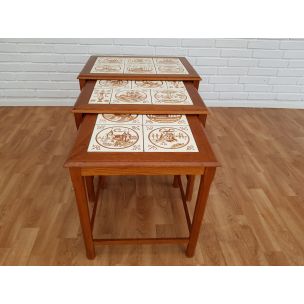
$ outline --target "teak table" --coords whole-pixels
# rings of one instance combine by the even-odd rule
[[[174,152],[170,153],[156,152],[87,152],[90,141],[95,124],[97,115],[93,114],[87,114],[80,125],[75,143],[65,164],[65,167],[69,168],[72,182],[74,187],[80,220],[86,249],[87,257],[92,260],[95,256],[95,244],[142,244],[187,243],[186,255],[191,258],[194,254],[210,188],[218,163],[208,142],[203,126],[197,117],[192,115],[187,116],[188,123],[199,152]],[[135,239],[98,239],[94,238],[92,233],[97,206],[98,196],[95,192],[92,198],[95,202],[91,218],[88,206],[88,196],[85,177],[97,176],[102,177],[115,175],[176,175],[174,186],[180,186],[182,200],[190,235],[186,237],[155,238]],[[192,220],[190,219],[185,194],[181,182],[180,175],[200,175],[201,177],[194,214]]]

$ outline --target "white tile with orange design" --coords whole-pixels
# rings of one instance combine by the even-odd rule
[[[98,114],[96,122],[96,124],[119,124],[123,125],[136,124],[142,125],[143,121],[141,120],[143,119],[142,115],[136,114],[128,114],[125,113],[121,114]]]
[[[144,89],[114,89],[112,93],[111,104],[151,104],[151,97],[150,90]]]
[[[173,89],[169,88],[171,89],[157,89],[151,90],[152,103],[154,104],[173,105],[189,105],[193,104],[193,103],[186,89]]]

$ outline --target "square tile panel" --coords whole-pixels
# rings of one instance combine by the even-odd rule
[[[190,128],[189,126],[178,126],[174,125],[166,126],[156,125],[150,126],[144,125],[144,151],[147,152],[198,152],[198,150]]]
[[[125,80],[98,80],[95,85],[94,90],[97,89],[107,89],[124,88],[131,88],[131,81]]]
[[[107,124],[122,125],[137,124],[142,125],[142,119],[143,119],[142,115],[134,114],[98,114],[96,122],[96,124]]]
[[[132,81],[132,87],[133,89],[137,88],[148,89],[154,89],[167,88],[167,82],[165,81],[145,81],[139,80],[137,81]]]
[[[110,57],[98,57],[95,62],[91,70],[91,73],[107,73],[130,74],[188,74],[188,72],[184,66],[181,62],[179,58],[170,58],[136,57]]]
[[[186,89],[184,84],[183,81],[166,81],[167,88],[173,88]]]
[[[112,104],[150,104],[151,102],[151,97],[150,90],[140,89],[114,89],[112,94],[111,103]]]
[[[98,90],[94,90],[92,93],[88,103],[91,104],[109,104],[111,99],[112,94],[112,90],[110,89],[96,89]]]
[[[186,89],[173,89],[169,88],[171,89],[157,89],[151,90],[152,103],[155,104],[178,105],[189,105],[193,104],[191,99]]]
[[[88,152],[198,152],[198,150],[186,117],[185,115],[148,115],[126,114],[99,114],[89,143]]]
[[[143,136],[142,125],[125,125],[121,124],[115,125],[106,125],[96,124],[94,128],[87,152],[143,152]]]
[[[143,125],[164,125],[168,126],[173,125],[184,125],[188,126],[188,122],[186,117],[185,115],[177,114],[156,114],[158,115],[152,114],[148,114],[150,115],[143,115]]]

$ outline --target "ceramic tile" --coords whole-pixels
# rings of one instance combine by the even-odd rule
[[[180,88],[185,89],[185,86],[183,82],[181,81],[166,81],[167,88]]]
[[[106,88],[110,89],[117,88],[131,88],[131,81],[125,80],[98,80],[95,85],[94,89],[102,89]]]
[[[143,126],[144,132],[144,151],[148,152],[199,152],[189,126],[147,126]]]
[[[188,125],[188,123],[187,119],[185,115],[177,114],[159,114],[157,115],[151,114],[149,115],[143,115],[143,125],[164,125],[168,126],[173,125]]]
[[[166,81],[142,81],[138,80],[140,81],[132,81],[132,88],[141,88],[145,89],[162,88],[167,88]]]
[[[137,89],[116,89],[118,90],[113,90],[111,101],[111,103],[120,104],[147,104],[151,103],[151,97],[150,92],[149,90]]]
[[[152,58],[144,57],[129,57],[131,58],[126,58],[125,60],[125,64],[129,65],[132,64],[146,64],[153,65],[153,60]]]
[[[104,124],[114,125],[112,124],[120,125],[124,125],[137,124],[141,125],[142,123],[142,115],[134,114],[98,114],[96,122],[96,124]]]
[[[88,152],[143,152],[143,133],[141,125],[130,125],[126,126],[118,125],[104,125],[96,124],[94,128],[88,148]]]
[[[156,72],[155,68],[153,64],[131,64],[127,65],[126,63],[124,70],[124,73],[127,74],[156,74]]]
[[[156,65],[156,70],[157,74],[188,74],[187,70],[185,69],[183,65]]]
[[[124,64],[125,59],[124,57],[120,57],[110,56],[108,57],[99,57],[96,59],[96,63],[101,64]]]
[[[158,89],[160,90],[154,89],[156,90],[151,90],[152,103],[155,104],[159,104],[178,105],[189,105],[193,104],[191,99],[186,89]]]
[[[91,72],[92,73],[123,73],[124,69],[124,65],[114,64],[104,64],[100,63],[102,64],[95,64],[92,69]]]
[[[88,103],[91,104],[109,104],[111,99],[112,91],[111,89],[101,89],[99,90],[94,90],[92,93]]]
[[[153,60],[156,66],[157,65],[182,65],[182,64],[179,58],[170,58],[164,57],[162,58],[153,58]]]

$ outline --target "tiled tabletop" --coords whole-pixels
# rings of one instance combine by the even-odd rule
[[[148,115],[126,114],[99,114],[97,118],[88,148],[88,152],[199,152],[185,115]]]

